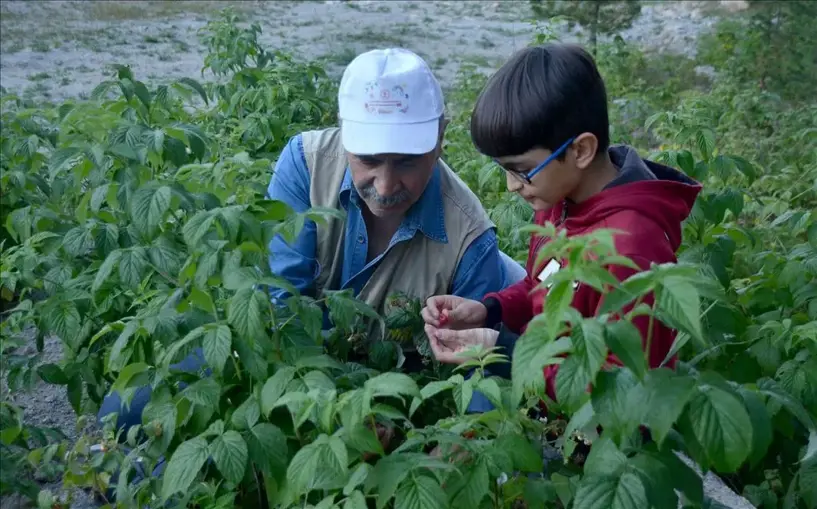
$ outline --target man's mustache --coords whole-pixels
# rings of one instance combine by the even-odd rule
[[[391,207],[402,203],[410,199],[410,195],[406,189],[389,196],[380,196],[373,185],[368,185],[368,186],[358,189],[358,192],[363,199],[376,202],[379,206],[386,207]]]

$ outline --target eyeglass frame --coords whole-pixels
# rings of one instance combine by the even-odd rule
[[[532,183],[532,179],[540,172],[551,162],[562,155],[571,144],[575,141],[575,137],[571,137],[561,146],[542,162],[529,172],[525,173],[507,169],[501,166],[503,170],[512,175],[524,183],[529,185]],[[498,165],[500,163],[495,160]]]

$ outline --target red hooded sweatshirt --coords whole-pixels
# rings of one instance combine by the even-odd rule
[[[561,229],[566,229],[568,236],[585,234],[600,228],[611,228],[627,232],[616,236],[615,243],[618,254],[629,257],[643,270],[649,269],[651,263],[671,263],[677,261],[675,254],[681,242],[683,222],[690,213],[702,186],[674,168],[642,159],[634,149],[624,146],[609,148],[610,159],[619,170],[618,176],[602,191],[579,204],[566,202],[535,214],[535,224],[542,225],[549,221]],[[485,302],[488,312],[487,327],[502,325],[497,345],[504,348],[512,356],[513,344],[534,317],[542,312],[547,290],[534,290],[541,281],[538,277],[550,260],[546,260],[539,266],[534,266],[538,251],[548,240],[533,236],[530,242],[526,278],[499,292],[486,295]],[[675,338],[675,332],[654,319],[650,357],[650,367],[658,367],[668,353]],[[578,285],[571,305],[585,317],[596,316],[601,294],[588,285]],[[548,395],[555,400],[555,378],[559,366],[551,365],[544,368]],[[637,272],[629,268],[614,266],[609,270],[622,282]],[[646,344],[649,319],[643,315],[633,321]],[[503,365],[495,374],[508,377],[510,364],[493,365],[491,371]],[[611,353],[607,363],[622,364]],[[651,293],[643,301],[651,305],[654,297]],[[674,368],[674,357],[668,366]],[[632,309],[632,303],[623,312]]]

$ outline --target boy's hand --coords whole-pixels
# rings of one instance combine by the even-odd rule
[[[429,344],[438,362],[453,364],[460,364],[470,359],[465,353],[472,349],[477,351],[495,347],[499,332],[495,330],[486,328],[477,328],[462,330],[439,329],[431,325],[425,325],[425,331],[429,339]]]
[[[477,328],[483,326],[487,317],[487,308],[480,302],[451,295],[429,297],[421,313],[425,323],[436,328],[444,328],[458,330]]]

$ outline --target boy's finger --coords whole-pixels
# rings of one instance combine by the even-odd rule
[[[436,327],[440,325],[438,320],[432,316],[431,308],[427,307],[424,307],[421,312],[421,316],[426,324],[432,325]]]
[[[432,319],[437,320],[439,317],[439,307],[442,306],[443,302],[438,296],[433,296],[428,298],[426,302],[426,307]]]

